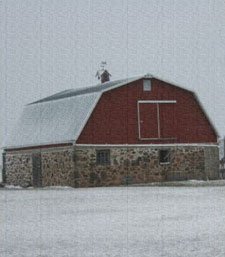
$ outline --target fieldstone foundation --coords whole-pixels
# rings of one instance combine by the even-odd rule
[[[6,154],[4,159],[5,162],[3,166],[4,166],[5,174],[4,179],[7,184],[15,185],[19,185],[23,187],[33,186],[32,162],[32,154],[30,153],[22,153],[20,154]]]
[[[54,185],[69,186],[74,186],[74,168],[73,153],[73,149],[66,149],[68,150],[54,151],[42,152],[42,186],[50,186]]]
[[[151,146],[137,147],[132,146],[125,147],[75,146],[42,150],[6,152],[4,160],[5,180],[7,184],[26,186],[50,186],[55,185],[79,187],[106,186],[128,184],[135,184],[166,181],[198,179],[196,180],[219,179],[219,155],[217,146],[187,146],[174,146],[170,147],[166,146],[156,147]],[[110,162],[106,165],[97,165],[96,154],[97,150],[110,150]],[[169,163],[160,163],[159,158],[159,152],[162,148],[170,150],[171,158]]]

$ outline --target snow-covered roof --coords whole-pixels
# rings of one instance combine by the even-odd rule
[[[94,94],[81,95],[65,99],[61,99],[57,101],[51,101],[35,104],[25,106],[22,114],[15,128],[9,138],[7,143],[7,147],[18,147],[39,145],[48,144],[55,144],[64,142],[72,142],[78,135],[82,127],[85,123],[89,116],[90,112],[94,107],[100,96],[100,93],[92,93]]]
[[[74,142],[78,137],[86,123],[103,92],[112,88],[123,85],[136,80],[141,77],[137,77],[128,79],[106,82],[95,86],[78,89],[72,89],[66,90],[32,103],[25,106],[22,114],[16,125],[6,140],[5,144],[5,148],[16,148],[51,144],[70,143]]]
[[[101,84],[98,84],[94,86],[81,88],[77,89],[71,89],[63,91],[45,98],[39,100],[35,102],[31,103],[32,104],[40,103],[50,101],[66,98],[76,96],[88,94],[93,93],[97,93],[102,92],[108,89],[111,89],[116,86],[120,86],[136,80],[142,77],[135,77],[133,78],[125,79],[113,81],[106,82]]]
[[[148,75],[135,77],[127,79],[106,82],[102,84],[98,84],[95,86],[78,89],[72,89],[66,90],[32,103],[26,105],[20,118],[12,132],[5,143],[5,148],[14,148],[63,143],[72,143],[76,141],[95,107],[103,92],[125,85],[143,78],[155,78],[179,87],[179,86],[170,81],[166,81],[154,76],[147,74]],[[205,112],[206,116],[213,127],[213,124]],[[196,99],[200,102],[195,94]],[[203,110],[204,111],[203,105],[201,105]],[[190,90],[186,88],[180,87],[185,89]]]

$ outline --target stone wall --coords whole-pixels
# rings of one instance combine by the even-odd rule
[[[24,153],[18,154],[20,153],[15,153],[13,154],[6,154],[5,159],[4,167],[5,171],[5,179],[4,179],[7,184],[14,185],[19,185],[25,187],[32,186],[33,184],[32,163],[32,154],[30,153]]]
[[[57,149],[39,150],[40,155],[41,183],[35,185],[49,186],[55,185],[81,187],[104,186],[127,184],[135,184],[175,180],[204,179],[219,179],[219,160],[217,147],[191,146],[176,146],[171,147],[165,146],[157,147],[153,146],[149,147],[111,147],[73,146]],[[7,153],[5,165],[6,171],[6,183],[11,184],[25,186],[34,185],[35,171],[34,165],[32,162],[32,155],[34,158],[34,151],[26,152],[20,152],[14,153]],[[96,150],[110,149],[110,163],[106,165],[96,165]],[[171,153],[171,161],[167,164],[160,164],[159,159],[159,149],[169,149]]]
[[[205,172],[205,147],[200,147],[187,146],[183,147],[135,147],[121,148],[110,147],[110,165],[96,165],[96,148],[90,147],[76,147],[76,184],[83,187],[92,186],[115,185],[134,183],[134,184],[156,182],[172,180],[206,179],[208,178]],[[171,153],[171,162],[168,164],[160,164],[159,159],[159,149],[170,149]],[[218,168],[213,166],[213,162],[217,159],[216,152],[214,152],[214,156],[211,157],[211,173],[214,174]],[[106,148],[98,148],[99,149],[108,149]]]
[[[213,147],[207,147],[209,148],[205,148],[205,169],[206,175],[208,179],[218,179],[220,177],[219,166],[219,148]],[[218,158],[215,158],[215,156],[218,156]]]
[[[42,176],[42,186],[51,186],[55,185],[68,186],[74,186],[74,166],[73,153],[73,149],[61,149],[63,150],[55,151],[50,151],[42,152],[41,156]]]
[[[73,148],[59,148],[61,149],[45,150],[23,151],[11,153],[6,153],[4,168],[5,166],[5,183],[13,185],[20,185],[24,187],[31,186],[51,186],[55,185],[68,186],[74,186],[74,163]],[[37,155],[40,155],[39,164],[34,162]],[[38,170],[36,166],[41,166]],[[35,173],[40,172],[40,175]]]

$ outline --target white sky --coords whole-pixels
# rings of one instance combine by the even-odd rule
[[[219,131],[221,136],[225,135],[225,16],[225,0],[219,0],[100,0],[2,0],[0,20],[1,28],[1,52],[0,56],[1,72],[0,80],[1,90],[0,100],[1,108],[0,140],[3,140],[14,125],[20,114],[24,105],[35,100],[68,88],[84,87],[97,83],[95,75],[101,61],[106,60],[113,80],[148,73],[152,73],[162,78],[171,80],[188,87],[196,92]]]

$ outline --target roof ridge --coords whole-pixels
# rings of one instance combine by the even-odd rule
[[[92,86],[83,87],[67,89],[54,94],[43,98],[31,103],[27,104],[28,105],[38,104],[39,103],[53,101],[65,98],[81,95],[85,94],[101,92],[107,89],[109,89],[121,84],[125,83],[132,79],[139,78],[141,77],[132,77],[130,78],[120,79],[112,81],[108,81],[104,83],[99,83]]]

